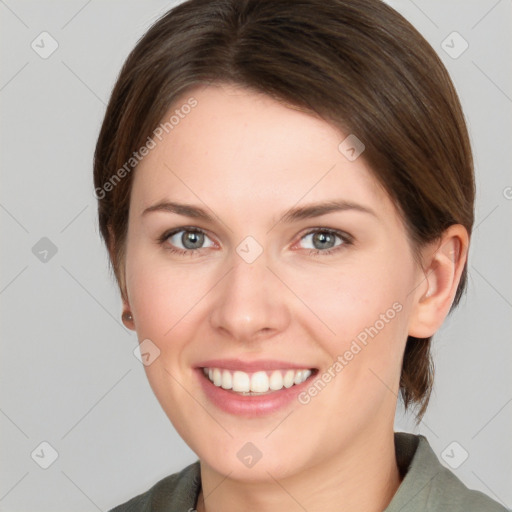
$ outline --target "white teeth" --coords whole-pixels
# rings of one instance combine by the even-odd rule
[[[230,372],[226,370],[225,369],[222,373],[222,382],[221,384],[222,388],[227,389],[231,389],[232,387],[232,376]]]
[[[220,369],[216,368],[213,371],[213,383],[217,386],[221,386],[222,380],[222,373]]]
[[[269,389],[269,379],[265,371],[261,371],[254,373],[251,377],[250,391],[255,392],[267,392]]]
[[[269,388],[272,390],[278,390],[282,389],[283,385],[283,377],[280,371],[276,370],[271,375],[269,382]]]
[[[294,383],[295,372],[292,370],[288,370],[285,375],[284,378],[284,385],[287,389],[288,388],[295,384]]]
[[[239,392],[246,392],[250,391],[250,378],[248,374],[244,372],[240,371],[235,371],[233,374],[232,390]]]
[[[203,372],[215,386],[241,393],[266,393],[270,391],[278,391],[284,388],[289,388],[294,385],[300,384],[306,380],[312,373],[310,369],[296,370],[290,369],[288,370],[258,371],[251,374],[241,371],[231,371],[226,369],[214,368],[203,368]]]

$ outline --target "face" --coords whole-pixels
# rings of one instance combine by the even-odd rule
[[[415,263],[403,223],[388,195],[378,184],[363,158],[348,159],[338,146],[347,137],[325,121],[248,90],[225,85],[210,85],[188,93],[182,103],[192,95],[198,102],[154,147],[136,169],[131,196],[126,253],[126,281],[128,305],[132,312],[139,341],[149,340],[152,363],[144,367],[151,387],[175,428],[204,464],[220,473],[251,480],[285,477],[344,455],[374,436],[392,432],[403,350],[407,338],[413,291],[423,274]]]

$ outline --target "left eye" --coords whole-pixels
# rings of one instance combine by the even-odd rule
[[[306,245],[303,248],[323,251],[333,249],[338,246],[342,245],[345,241],[341,235],[331,231],[327,230],[316,230],[318,231],[311,232],[302,237],[301,241],[306,241]],[[338,239],[340,243],[336,243],[336,239]]]
[[[192,230],[183,229],[170,234],[166,238],[166,240],[179,249],[188,250],[195,250],[214,246],[214,244],[207,236],[204,232]],[[205,240],[209,240],[210,244],[205,246]]]

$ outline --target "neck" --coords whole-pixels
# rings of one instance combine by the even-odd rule
[[[265,482],[243,482],[221,475],[208,465],[201,463],[201,473],[202,487],[197,506],[197,512],[232,512],[242,510],[249,512],[268,512],[278,510],[320,510],[327,512],[343,510],[347,512],[380,512],[385,509],[396,492],[401,482],[400,474],[396,462],[393,428],[376,435],[372,432],[361,433],[342,453],[335,453],[328,459],[299,473],[283,479],[270,479]]]

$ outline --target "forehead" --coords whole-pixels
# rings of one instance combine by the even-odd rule
[[[285,208],[302,201],[307,202],[342,197],[348,200],[356,199],[370,203],[380,203],[380,208],[391,207],[388,197],[362,158],[350,162],[338,148],[347,136],[325,121],[296,108],[284,105],[266,95],[235,86],[221,84],[195,88],[175,102],[161,122],[169,122],[159,138],[153,137],[155,146],[136,168],[132,192],[132,202],[138,211],[159,200],[173,198],[196,203],[200,200],[220,206],[231,206],[241,213],[245,210],[260,214],[275,207]],[[193,108],[183,107],[195,103]]]

